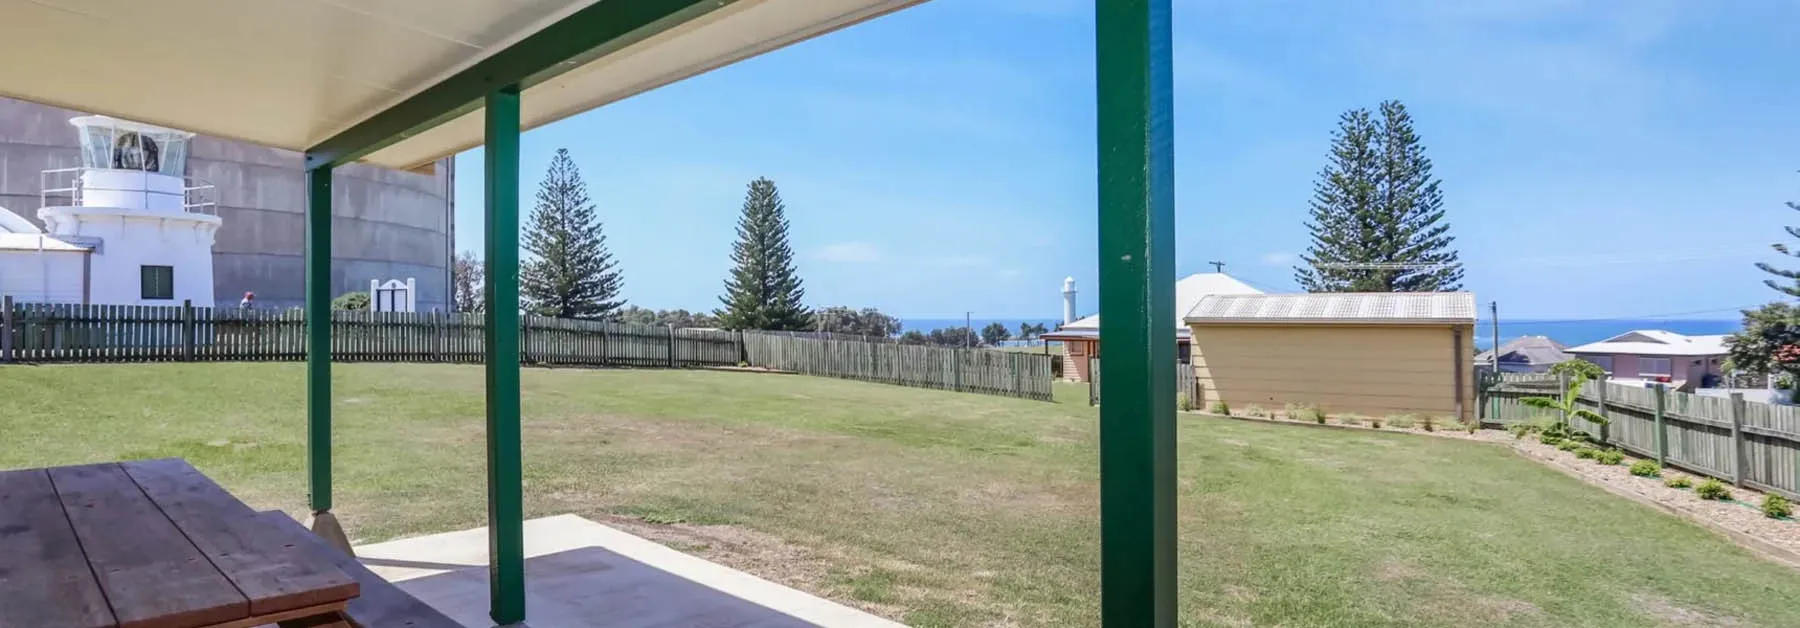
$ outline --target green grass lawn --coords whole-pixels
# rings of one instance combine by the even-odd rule
[[[792,376],[714,372],[527,370],[524,379],[526,494],[530,516],[572,512],[620,525],[675,547],[919,626],[1086,626],[1098,623],[1097,423],[1081,386],[1068,387],[1054,404]],[[1338,431],[1195,417],[1183,417],[1180,434],[1181,608],[1184,625],[1202,626],[1800,626],[1800,574],[1756,559],[1709,532],[1604,493],[1490,445],[1418,436]],[[0,469],[170,455],[184,457],[258,507],[304,512],[303,374],[299,364],[140,365],[0,367]],[[337,512],[360,542],[484,524],[482,370],[471,366],[349,364],[336,367]]]

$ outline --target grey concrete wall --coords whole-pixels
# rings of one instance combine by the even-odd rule
[[[257,293],[258,302],[270,307],[298,306],[303,300],[304,177],[299,153],[217,138],[196,137],[190,151],[188,175],[217,185],[218,212],[223,222],[214,247],[215,297],[220,304],[235,304],[247,290]],[[449,271],[452,254],[452,163],[447,159],[437,164],[435,176],[357,165],[338,168],[334,175],[333,294],[366,289],[370,280],[415,278],[419,293],[416,303],[421,310],[449,309]],[[79,138],[67,120],[81,113],[0,97],[0,205],[36,222],[41,170],[79,166]]]

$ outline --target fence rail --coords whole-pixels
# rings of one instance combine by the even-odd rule
[[[1605,382],[1586,382],[1577,396],[1577,405],[1608,418],[1608,425],[1600,425],[1572,416],[1571,427],[1590,433],[1602,442],[1643,457],[1737,484],[1800,500],[1800,407],[1746,401],[1740,394],[1717,397]],[[1490,375],[1483,383],[1483,421],[1506,424],[1557,414],[1552,411],[1526,406],[1520,399],[1536,396],[1558,398],[1566,386],[1558,376],[1531,374]]]
[[[1051,401],[1050,356],[985,350],[927,347],[824,334],[689,329],[529,316],[521,316],[521,364],[655,368],[749,366],[881,383]],[[129,306],[14,303],[9,298],[0,303],[0,362],[304,361],[306,320],[302,311],[248,310],[183,306]],[[333,361],[482,363],[485,359],[484,322],[481,314],[333,311],[331,326],[331,352]]]

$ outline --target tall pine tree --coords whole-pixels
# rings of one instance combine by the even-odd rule
[[[1330,158],[1316,182],[1308,225],[1313,240],[1294,276],[1304,289],[1314,292],[1422,292],[1458,290],[1463,273],[1445,217],[1441,191],[1405,107],[1396,100],[1381,103],[1379,122],[1365,109],[1354,109],[1341,116],[1338,130],[1334,133]]]
[[[774,183],[766,178],[759,178],[749,184],[737,230],[738,241],[734,243],[731,258],[735,265],[725,284],[726,293],[720,299],[724,306],[717,313],[721,326],[732,329],[803,330],[811,328],[812,315],[802,304],[804,290],[793,264],[793,251],[788,242],[788,223],[784,215],[784,206]]]
[[[522,266],[520,290],[529,310],[537,314],[562,318],[607,319],[613,318],[625,303],[620,295],[623,285],[622,275],[607,248],[602,226],[578,169],[566,149],[558,149],[538,190],[524,244],[532,258]]]
[[[1788,281],[1783,282],[1772,279],[1765,279],[1764,284],[1785,295],[1792,297],[1800,297],[1800,271],[1781,269],[1767,263],[1757,262],[1757,268]],[[1781,243],[1776,243],[1771,245],[1774,250],[1782,254],[1795,257],[1800,257],[1800,253]],[[1800,238],[1800,227],[1792,226],[1787,226],[1783,228],[1791,237]],[[1788,202],[1787,206],[1791,209],[1800,211],[1800,203]]]

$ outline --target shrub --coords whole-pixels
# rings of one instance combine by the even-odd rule
[[[1617,465],[1622,463],[1624,459],[1623,453],[1617,449],[1608,449],[1599,452],[1594,459],[1601,464],[1606,465]]]
[[[1416,421],[1414,415],[1392,415],[1388,417],[1388,423],[1396,429],[1410,429],[1415,425]]]
[[[1353,413],[1349,414],[1342,414],[1337,417],[1337,422],[1344,425],[1355,426],[1360,426],[1363,422],[1363,418],[1362,416]]]
[[[1516,439],[1521,439],[1527,435],[1536,433],[1539,427],[1530,423],[1521,422],[1510,425],[1505,429]]]
[[[1246,416],[1260,418],[1270,418],[1271,416],[1270,412],[1261,406],[1252,404],[1244,409],[1244,415]]]
[[[1306,421],[1311,421],[1320,424],[1326,423],[1327,417],[1325,413],[1316,406],[1311,404],[1297,404],[1289,403],[1286,408],[1287,417],[1291,420]]]
[[[353,292],[345,293],[333,299],[331,303],[331,308],[335,310],[369,310],[371,306],[370,298],[368,292]]]
[[[1788,518],[1792,516],[1792,507],[1788,499],[1779,495],[1771,494],[1766,494],[1761,503],[1760,509],[1767,517],[1774,518]]]
[[[1424,431],[1431,432],[1435,431],[1435,423],[1436,419],[1430,415],[1422,415],[1419,425]]]
[[[1228,404],[1221,400],[1211,403],[1208,411],[1213,414],[1224,415],[1231,415],[1232,413]],[[1189,403],[1190,408],[1193,406],[1191,400]]]
[[[1580,442],[1573,440],[1563,440],[1556,443],[1556,448],[1562,451],[1571,452],[1583,446]]]
[[[1600,450],[1589,447],[1583,446],[1574,451],[1578,459],[1597,459],[1600,453]]]
[[[1675,476],[1665,479],[1664,483],[1666,487],[1684,489],[1692,487],[1692,482],[1690,478],[1686,476]]]
[[[1629,471],[1632,475],[1644,477],[1656,477],[1660,475],[1661,468],[1659,464],[1652,460],[1639,460],[1630,466]]]
[[[1565,442],[1574,443],[1579,447],[1578,441],[1569,441],[1558,435],[1547,433],[1541,433],[1538,438],[1540,443],[1547,445],[1559,446]],[[1565,452],[1571,449],[1564,449]]]
[[[1708,478],[1695,487],[1695,492],[1700,498],[1710,500],[1727,500],[1731,499],[1731,494],[1727,488],[1718,480],[1713,478]]]
[[[1480,420],[1475,420],[1464,423],[1463,426],[1464,431],[1469,434],[1475,434],[1481,427]]]
[[[1378,417],[1371,417],[1369,420],[1369,426],[1374,429],[1381,429],[1383,424],[1382,418]]]

